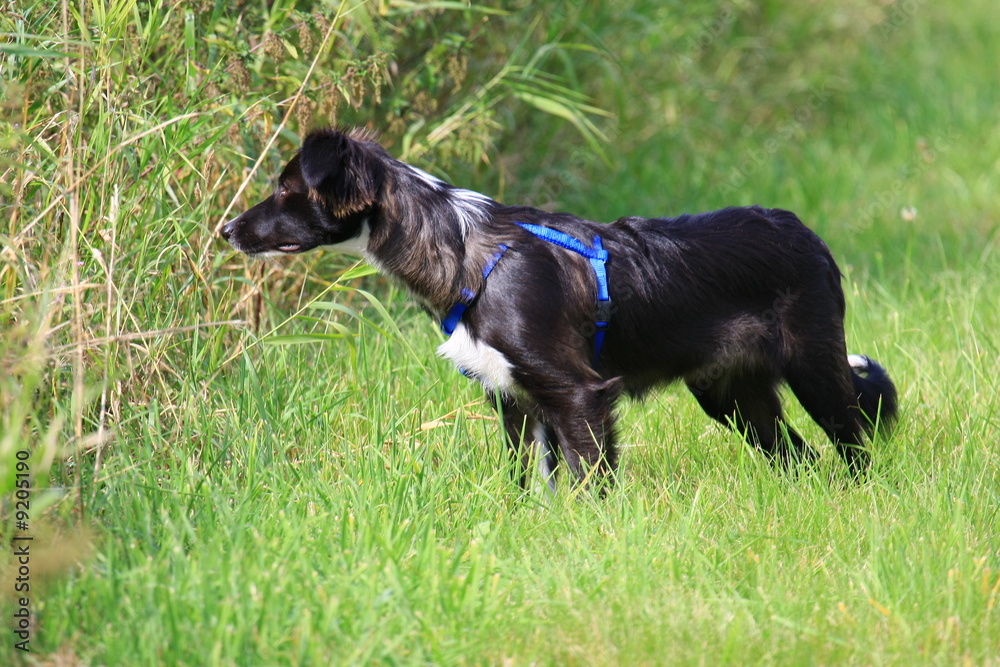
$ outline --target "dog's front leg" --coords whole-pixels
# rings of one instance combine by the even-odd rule
[[[605,491],[608,483],[613,483],[617,464],[614,424],[614,403],[620,392],[619,383],[615,380],[602,382],[589,380],[551,392],[538,400],[543,418],[550,424],[569,469],[580,483],[591,481],[597,482],[600,493]]]
[[[532,443],[535,450],[535,458],[541,476],[551,492],[555,491],[556,446],[554,431],[532,414],[534,410],[527,409],[521,401],[508,397],[501,397],[498,402],[496,395],[489,394],[491,401],[502,418],[508,445],[514,462],[513,473],[514,479],[522,490],[527,490],[532,458]]]

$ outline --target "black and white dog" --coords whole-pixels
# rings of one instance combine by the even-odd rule
[[[236,249],[250,255],[294,254],[325,245],[362,254],[379,270],[405,284],[451,335],[438,352],[480,383],[501,413],[510,445],[520,460],[519,482],[525,486],[533,441],[542,473],[552,487],[559,454],[575,477],[610,477],[617,466],[613,406],[622,392],[638,397],[654,387],[682,378],[708,416],[738,431],[773,460],[787,463],[815,458],[816,452],[783,421],[777,386],[785,381],[811,416],[823,428],[855,475],[863,472],[870,462],[863,436],[891,423],[896,415],[896,390],[883,368],[867,357],[847,354],[843,324],[846,307],[839,270],[826,244],[789,211],[751,207],[669,218],[627,217],[605,225],[529,207],[503,205],[481,194],[457,188],[392,157],[364,133],[322,130],[311,133],[283,170],[272,196],[221,227],[220,234]]]

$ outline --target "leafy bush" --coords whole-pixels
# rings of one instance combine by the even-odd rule
[[[4,113],[0,119],[0,185],[3,194],[0,267],[0,322],[5,332],[0,349],[0,398],[4,419],[0,455],[0,497],[12,488],[16,451],[30,450],[38,486],[45,486],[50,462],[70,457],[59,483],[76,485],[84,462],[98,473],[112,432],[127,433],[148,406],[178,401],[176,336],[206,335],[205,374],[234,344],[234,317],[261,327],[262,302],[243,262],[216,241],[213,229],[224,216],[257,200],[260,183],[276,172],[307,130],[319,125],[368,126],[397,154],[441,173],[490,162],[493,143],[503,130],[497,116],[523,104],[570,121],[595,146],[600,135],[593,108],[563,80],[539,68],[539,53],[559,51],[564,45],[508,39],[523,17],[498,9],[445,2],[235,3],[205,1],[146,3],[116,1],[75,5],[15,2],[0,17],[0,86]],[[283,300],[301,289],[300,276],[322,258],[310,257],[291,274],[269,264],[258,277],[270,284],[269,298]]]

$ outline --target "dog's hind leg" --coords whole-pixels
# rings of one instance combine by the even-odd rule
[[[787,465],[796,462],[812,460],[817,456],[815,450],[807,444],[801,436],[784,421],[775,382],[771,377],[742,374],[734,374],[715,380],[708,388],[702,383],[688,382],[688,387],[695,396],[703,410],[713,419],[743,434],[748,443],[762,451],[769,460]]]
[[[821,426],[835,446],[853,474],[862,475],[868,467],[870,456],[864,442],[862,416],[854,390],[851,371],[845,355],[838,345],[809,356],[801,355],[790,363],[786,373],[786,378],[791,389],[809,415]]]

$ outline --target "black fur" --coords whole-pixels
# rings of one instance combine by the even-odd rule
[[[614,403],[622,392],[639,397],[654,387],[682,378],[708,416],[740,432],[771,459],[785,463],[815,458],[815,451],[783,421],[777,385],[786,382],[811,416],[820,424],[854,473],[862,473],[870,462],[863,435],[892,422],[897,410],[895,389],[884,369],[866,357],[848,359],[843,326],[845,303],[840,272],[825,243],[788,211],[755,207],[735,208],[674,218],[623,218],[605,225],[566,214],[505,205],[447,184],[394,159],[364,135],[323,129],[310,135],[281,174],[278,188],[269,198],[222,227],[221,234],[237,249],[251,254],[301,252],[317,246],[364,242],[363,252],[379,269],[405,283],[439,321],[467,286],[480,294],[463,318],[463,345],[442,346],[443,353],[478,351],[471,364],[502,414],[510,444],[523,462],[520,484],[525,485],[530,441],[535,441],[544,470],[551,471],[559,453],[578,480],[592,472],[607,478],[617,467],[614,421]],[[588,242],[598,234],[611,257],[607,265],[613,312],[598,367],[592,369],[596,279],[586,259],[522,230],[515,221],[549,226]],[[487,281],[482,280],[482,266],[502,242],[510,247]]]

